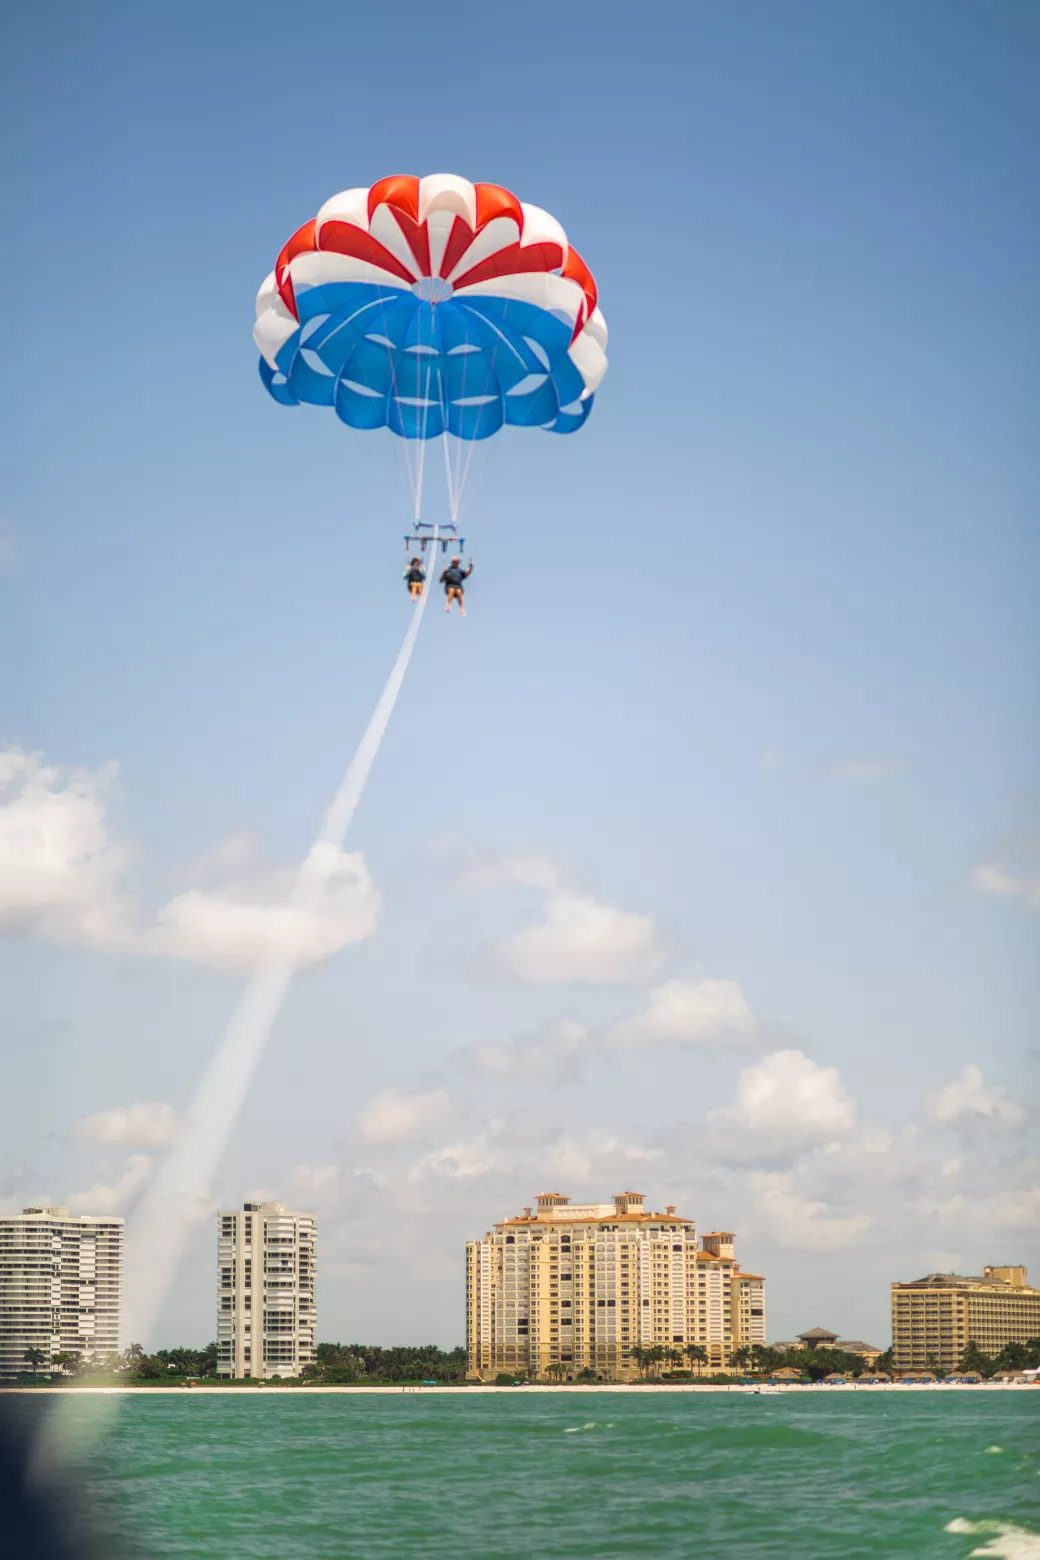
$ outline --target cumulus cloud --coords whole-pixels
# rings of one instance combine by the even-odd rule
[[[780,1148],[794,1150],[842,1138],[855,1127],[856,1105],[843,1086],[837,1069],[819,1065],[796,1048],[776,1051],[741,1072],[733,1104],[713,1114],[715,1124],[742,1136],[746,1148],[759,1146],[767,1152]]]
[[[941,1225],[955,1227],[960,1234],[969,1233],[977,1237],[985,1237],[996,1230],[1024,1230],[1033,1233],[1040,1225],[1040,1183],[1022,1187],[1005,1187],[943,1197],[928,1195],[915,1199],[910,1206],[914,1212]]]
[[[546,853],[535,851],[501,853],[478,851],[470,851],[462,879],[467,887],[478,890],[509,884],[531,887],[548,894],[559,890],[562,885],[561,873],[555,862]]]
[[[374,930],[381,903],[360,854],[345,853],[328,844],[317,844],[298,873],[270,873],[216,889],[191,888],[160,907],[151,923],[134,900],[129,876],[134,857],[131,847],[110,834],[108,806],[117,766],[66,774],[37,756],[10,749],[0,754],[0,930],[108,953],[184,959],[234,974],[315,965]],[[244,861],[245,837],[234,838],[224,853],[224,863]]]
[[[777,1244],[793,1249],[811,1251],[833,1251],[857,1244],[874,1221],[868,1213],[835,1217],[825,1202],[805,1197],[796,1188],[790,1174],[757,1172],[747,1176],[746,1187],[753,1205],[753,1216],[756,1229],[766,1231]]]
[[[127,1157],[122,1174],[112,1183],[97,1182],[84,1191],[72,1194],[66,1203],[71,1212],[102,1215],[123,1213],[143,1188],[151,1173],[152,1160],[150,1155],[138,1153]]]
[[[1029,850],[1022,852],[1023,860],[1013,868],[996,861],[982,863],[973,870],[972,884],[976,891],[987,896],[1016,899],[1031,909],[1040,909],[1040,846],[1034,842]]]
[[[650,990],[645,1011],[616,1025],[610,1037],[624,1046],[646,1046],[660,1044],[694,1045],[722,1041],[746,1041],[756,1034],[756,1021],[739,984],[734,980],[702,978],[673,978]]]
[[[93,773],[78,768],[66,776],[34,755],[12,750],[0,753],[0,928],[8,932],[93,947],[105,947],[123,936],[125,880],[133,856],[129,846],[108,838],[106,801],[118,768],[110,764]]]
[[[981,1070],[976,1064],[966,1064],[956,1076],[927,1098],[926,1112],[930,1119],[942,1125],[949,1125],[965,1117],[980,1117],[1015,1124],[1025,1119],[1026,1112],[1022,1107],[1010,1099],[1002,1086],[986,1086]]]
[[[534,1036],[521,1036],[507,1040],[492,1040],[481,1042],[462,1053],[472,1072],[485,1077],[513,1080],[551,1076],[558,1080],[575,1079],[580,1075],[582,1061],[587,1058],[590,1032],[586,1024],[574,1019],[560,1019],[549,1024]]]
[[[230,873],[237,873],[254,866],[260,854],[260,843],[256,835],[250,830],[237,830],[181,864],[175,875],[179,879],[198,884],[214,878],[221,878]]]
[[[903,772],[907,766],[905,759],[897,757],[885,758],[852,758],[839,761],[831,765],[829,772],[833,777],[858,782],[874,782],[889,779]]]
[[[104,1147],[157,1148],[170,1146],[180,1135],[182,1122],[170,1104],[154,1101],[141,1101],[126,1107],[114,1109],[85,1117],[74,1126],[70,1134],[71,1139],[79,1144]]]
[[[489,1121],[473,1137],[427,1152],[409,1168],[407,1179],[412,1183],[426,1180],[465,1181],[494,1175],[507,1181],[552,1182],[567,1186],[609,1183],[614,1176],[629,1177],[633,1163],[643,1164],[663,1158],[663,1151],[625,1142],[622,1138],[596,1131],[578,1137],[562,1131],[532,1130],[519,1121],[496,1118]]]
[[[150,951],[196,962],[230,973],[248,973],[264,969],[304,968],[324,961],[344,947],[373,934],[381,905],[360,853],[346,853],[330,844],[315,845],[305,865],[305,879],[290,887],[284,874],[214,893],[196,889],[181,894],[157,912],[158,926],[149,936]]]
[[[409,1141],[448,1119],[452,1113],[450,1097],[441,1089],[423,1093],[407,1094],[389,1091],[379,1094],[369,1102],[357,1120],[361,1137],[370,1144],[393,1145]]]
[[[505,939],[497,949],[497,962],[501,971],[510,978],[528,984],[578,982],[600,984],[630,984],[655,973],[667,953],[651,917],[613,907],[593,898],[569,893],[558,893],[546,900],[543,920]]]
[[[425,1154],[408,1172],[410,1180],[420,1180],[430,1177],[453,1180],[461,1180],[485,1175],[499,1168],[499,1162],[488,1132],[476,1135],[473,1139],[446,1146]]]

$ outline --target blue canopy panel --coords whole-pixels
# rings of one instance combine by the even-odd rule
[[[435,438],[446,431],[466,441],[488,438],[506,424],[569,434],[582,426],[592,409],[594,395],[581,400],[585,382],[569,355],[572,328],[567,321],[532,304],[504,298],[458,295],[432,304],[404,289],[354,282],[299,289],[297,299],[300,325],[279,350],[274,369],[261,357],[260,377],[271,395],[283,405],[311,404],[333,406],[339,419],[360,430],[384,427],[409,439]]]

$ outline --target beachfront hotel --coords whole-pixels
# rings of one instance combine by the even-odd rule
[[[1025,1343],[1040,1336],[1040,1291],[1027,1284],[1027,1269],[1022,1266],[986,1266],[981,1277],[936,1272],[914,1281],[892,1283],[893,1364],[900,1370],[927,1368],[943,1371],[955,1371],[968,1344],[974,1342],[985,1354],[994,1355],[1009,1342]]]
[[[659,1346],[679,1352],[698,1344],[707,1352],[706,1371],[724,1370],[737,1347],[766,1343],[764,1278],[743,1271],[734,1259],[733,1236],[724,1230],[705,1234],[698,1245],[695,1223],[669,1205],[663,1213],[645,1210],[643,1194],[626,1191],[607,1203],[573,1204],[562,1193],[543,1194],[519,1216],[502,1220],[482,1239],[467,1243],[467,1352],[470,1378],[493,1379],[500,1372],[535,1376],[547,1374],[551,1365],[560,1375],[575,1376],[585,1368],[610,1379],[632,1379],[639,1371],[632,1349]]]
[[[295,1377],[316,1358],[316,1221],[312,1215],[288,1210],[277,1202],[244,1203],[241,1211],[218,1213],[218,1262],[219,1280],[217,1326],[218,1375],[236,1379],[249,1378]]]
[[[34,1363],[48,1372],[55,1354],[100,1359],[119,1350],[124,1220],[115,1216],[72,1215],[66,1207],[38,1207],[25,1207],[20,1215],[0,1216],[0,1378],[32,1372]],[[27,1350],[43,1356],[35,1362],[26,1359]]]

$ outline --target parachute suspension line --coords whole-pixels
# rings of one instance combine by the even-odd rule
[[[402,438],[408,481],[413,503],[413,520],[417,524],[421,514],[422,481],[423,475],[422,440],[416,440],[418,446],[414,463],[410,447],[411,441],[406,436]],[[402,401],[398,385],[394,350],[386,322],[386,299],[379,299],[378,306],[383,327],[383,341],[387,357],[391,383],[391,397],[396,403],[402,428],[405,422],[401,414]]]
[[[442,435],[446,482],[448,497],[451,528],[453,532],[457,529],[457,522],[459,503],[459,496],[453,477],[449,441],[448,420],[445,403],[443,374],[438,374],[440,408],[443,430]]]
[[[455,455],[452,471],[448,448],[448,436],[446,431],[445,436],[445,457],[451,515],[453,525],[457,524],[457,517],[476,442],[475,438],[465,439],[460,435],[455,435],[456,443]],[[463,354],[462,370],[461,400],[465,399],[469,354]],[[462,465],[464,447],[467,447],[465,466]],[[442,405],[443,403],[443,381],[442,383]],[[446,415],[444,421],[447,426]]]
[[[428,423],[429,401],[429,393],[431,366],[428,364],[423,399],[422,419],[417,452],[417,473],[414,491],[414,520],[416,524],[420,521],[423,483],[425,463],[426,434]]]
[[[133,1216],[127,1236],[130,1253],[125,1311],[127,1336],[144,1337],[151,1329],[193,1229],[209,1211],[214,1177],[293,976],[295,963],[288,957],[285,964],[256,971],[247,985],[198,1086],[184,1134],[163,1163]],[[326,891],[345,871],[343,845],[390,721],[411,660],[430,593],[427,589],[415,606],[398,655],[356,751],[297,876],[287,907],[302,918],[322,916]],[[433,526],[435,545],[440,528]]]
[[[443,435],[443,444],[446,481],[448,493],[451,527],[456,528],[459,503],[452,475],[452,468],[448,442],[449,435],[446,428]]]
[[[457,441],[454,477],[454,492],[461,498],[460,470],[463,442],[461,435]],[[461,399],[465,399],[466,393],[466,383],[469,365],[469,353],[463,354],[462,373]],[[470,440],[471,445],[476,441]]]
[[[466,484],[477,443],[476,439],[472,439],[468,441],[465,463],[462,470],[461,478],[458,483],[457,491],[460,499]]]

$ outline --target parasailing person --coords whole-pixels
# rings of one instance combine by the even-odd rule
[[[410,597],[413,602],[421,601],[424,591],[424,587],[427,576],[426,571],[419,557],[412,557],[403,575],[408,588]]]
[[[465,570],[461,566],[460,556],[453,556],[450,565],[441,573],[440,582],[444,587],[446,599],[445,612],[450,613],[453,600],[458,602],[460,615],[465,617],[464,598],[464,582],[473,571],[473,562]]]

